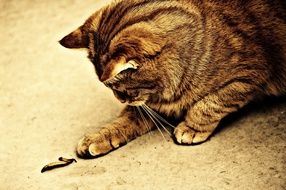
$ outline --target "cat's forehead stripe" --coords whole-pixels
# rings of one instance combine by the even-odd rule
[[[158,16],[174,14],[185,15],[190,18],[194,16],[194,12],[189,12],[189,10],[185,8],[180,4],[176,2],[171,2],[168,4],[156,1],[148,1],[148,2],[133,4],[135,3],[129,3],[134,6],[127,6],[121,12],[119,8],[123,5],[120,4],[114,7],[112,7],[103,12],[103,15],[99,25],[98,31],[100,36],[101,43],[103,51],[106,51],[110,44],[110,41],[122,31],[127,28],[135,24],[152,20]]]

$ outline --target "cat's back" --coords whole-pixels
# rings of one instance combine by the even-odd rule
[[[254,24],[258,27],[264,28],[268,28],[270,27],[274,30],[278,30],[283,29],[285,35],[286,21],[286,0],[234,0],[230,1],[220,0],[207,0],[203,1],[197,0],[180,0],[182,3],[187,2],[191,5],[194,4],[199,7],[203,16],[208,16],[217,19],[217,15],[224,17],[226,24],[232,24],[234,27],[236,22],[238,25],[239,23],[250,24]],[[228,21],[231,22],[233,23],[228,23]]]
[[[284,58],[286,58],[286,0],[235,0],[231,1],[217,0],[207,0],[202,5],[202,13],[209,14],[209,16],[215,19],[219,18],[223,23],[224,27],[231,28],[245,38],[259,43],[265,42],[265,43],[279,45],[281,50],[284,54]]]
[[[230,43],[230,46],[225,45],[221,42],[221,48],[217,48],[216,55],[222,54],[224,47],[227,49],[234,49],[234,51],[240,52],[241,59],[246,60],[251,60],[264,66],[265,75],[269,77],[261,80],[267,81],[269,88],[268,93],[277,95],[282,93],[286,93],[286,12],[286,0],[239,0],[228,1],[220,0],[207,0],[203,1],[193,0],[188,0],[184,2],[194,3],[200,8],[202,18],[206,19],[213,26],[209,33],[217,33],[214,35],[222,35],[226,39],[226,43]]]

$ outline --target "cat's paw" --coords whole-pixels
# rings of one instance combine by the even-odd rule
[[[201,143],[207,140],[208,138],[212,133],[213,132],[200,132],[193,129],[189,127],[184,123],[186,122],[182,122],[175,128],[174,133],[175,139],[178,144],[194,144]]]
[[[96,134],[86,135],[79,141],[77,148],[77,153],[79,157],[84,158],[88,158],[95,157],[106,154],[107,153],[114,149],[115,147],[111,145],[109,140],[105,138],[105,136],[99,133],[94,133]]]

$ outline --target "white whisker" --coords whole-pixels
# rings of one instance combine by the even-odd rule
[[[149,113],[159,124],[171,137],[172,135],[165,126],[161,123],[160,119],[157,118],[156,115],[155,115],[151,112],[149,111],[151,110],[147,110]]]
[[[154,122],[154,120],[146,108],[142,107],[145,112],[149,117],[155,125],[161,134],[162,136],[165,140],[166,141],[167,141],[163,133],[160,128],[157,124],[155,120]]]
[[[174,128],[176,127],[171,124],[156,112],[149,107],[145,104],[141,107],[145,107],[147,109],[154,115],[163,122],[173,128]]]
[[[152,127],[149,127],[147,120],[142,112],[140,107],[136,107],[143,121],[143,122],[145,125],[148,131],[149,136],[150,135],[149,131],[150,133],[152,129],[150,128]]]

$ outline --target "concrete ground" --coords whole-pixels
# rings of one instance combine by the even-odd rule
[[[111,92],[97,81],[91,63],[87,60],[85,52],[66,50],[56,42],[62,37],[81,24],[90,14],[103,5],[107,1],[85,0],[40,1],[0,0],[0,40],[1,44],[0,61],[0,190],[7,190],[46,190],[74,190],[161,189],[167,190],[171,189],[214,190],[233,189],[248,190],[279,190],[286,189],[286,100],[282,98],[251,105],[225,120],[216,134],[206,143],[196,146],[179,146],[174,144],[169,137],[165,142],[158,131],[141,137],[121,148],[101,158],[88,160],[77,159],[78,163],[41,174],[40,170],[47,163],[57,160],[58,156],[71,157],[76,157],[74,150],[78,140],[86,133],[96,131],[98,127],[114,119],[121,108],[120,104],[116,101]]]

